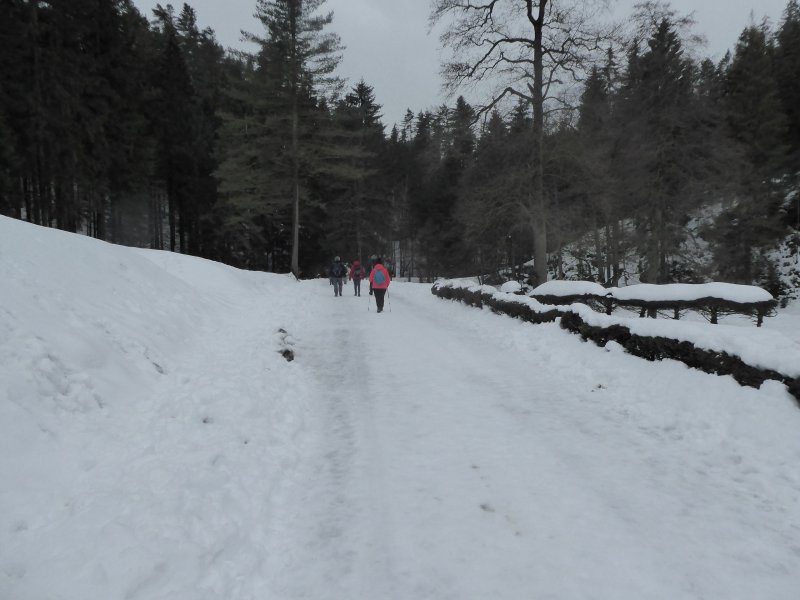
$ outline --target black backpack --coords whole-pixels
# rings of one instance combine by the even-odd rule
[[[333,265],[332,273],[334,277],[342,277],[346,274],[344,265],[340,262],[338,262]]]

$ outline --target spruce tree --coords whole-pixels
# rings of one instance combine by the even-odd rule
[[[786,136],[785,140],[795,165],[800,157],[800,0],[789,0],[784,13],[781,25],[776,35],[775,62],[775,77],[787,122]]]
[[[288,168],[288,194],[284,197],[292,209],[291,270],[297,276],[300,271],[299,253],[302,200],[310,195],[309,177],[310,165],[314,159],[314,152],[309,143],[317,120],[317,94],[324,95],[325,86],[332,83],[332,74],[339,61],[340,44],[338,36],[323,31],[332,22],[333,14],[321,15],[316,14],[325,0],[258,0],[256,14],[265,29],[266,37],[250,36],[251,40],[259,43],[261,67],[268,81],[270,132],[286,142],[286,151],[276,160],[281,168]]]
[[[327,243],[330,253],[343,253],[364,261],[366,248],[371,248],[371,253],[385,253],[392,238],[393,221],[386,191],[378,182],[380,156],[384,151],[384,138],[380,112],[381,107],[376,101],[373,88],[361,80],[344,97],[333,112],[332,126],[318,133],[322,140],[327,140],[329,147],[320,147],[322,163],[327,165],[322,172],[335,189],[329,194],[334,200],[326,204],[326,213],[330,219],[327,229]]]
[[[773,49],[767,27],[751,25],[744,30],[740,36],[731,62],[725,75],[724,105],[732,137],[738,144],[742,159],[738,162],[738,200],[719,217],[712,235],[717,241],[715,254],[721,278],[747,284],[754,282],[756,257],[755,249],[776,239],[780,233],[780,224],[777,210],[782,196],[774,183],[781,173],[786,149],[781,142],[786,139],[786,122],[773,69]]]
[[[475,144],[475,151],[469,168],[465,171],[459,192],[459,199],[456,215],[463,228],[463,235],[470,245],[472,270],[482,274],[494,272],[501,264],[511,264],[511,257],[506,240],[511,236],[516,236],[518,232],[515,228],[519,206],[513,199],[519,197],[520,190],[513,188],[513,178],[508,164],[513,155],[508,127],[498,111],[494,109],[483,126],[480,137]]]
[[[696,79],[696,67],[685,57],[681,39],[671,18],[666,16],[657,23],[648,40],[648,49],[642,53],[636,43],[629,51],[627,72],[621,89],[617,116],[619,153],[617,161],[620,177],[624,179],[621,191],[635,219],[637,244],[641,257],[642,281],[662,283],[685,277],[678,269],[680,249],[686,234],[685,227],[689,212],[700,204],[705,192],[707,163],[712,151],[708,141],[708,126],[698,116],[694,86]]]
[[[196,189],[193,125],[195,113],[195,94],[172,14],[162,12],[157,14],[162,22],[164,41],[154,80],[158,94],[155,106],[155,116],[158,134],[158,175],[163,184],[168,201],[169,237],[169,250],[187,251],[188,217]]]

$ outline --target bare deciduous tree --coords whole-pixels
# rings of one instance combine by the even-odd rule
[[[452,91],[471,84],[486,90],[487,101],[477,107],[478,115],[485,114],[509,97],[516,97],[530,104],[533,113],[530,164],[530,186],[525,196],[517,199],[521,218],[529,223],[534,236],[534,254],[536,275],[541,283],[547,280],[547,216],[544,180],[544,143],[545,121],[548,112],[570,108],[566,92],[570,84],[582,78],[586,64],[594,58],[608,35],[599,15],[607,6],[609,0],[432,0],[431,25],[443,25],[445,29],[440,38],[443,46],[450,49],[451,55],[442,66],[447,87]]]

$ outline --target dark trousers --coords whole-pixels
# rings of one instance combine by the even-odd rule
[[[377,307],[379,313],[383,310],[384,304],[385,295],[388,289],[381,289],[375,288],[373,289]]]
[[[354,287],[354,291],[356,296],[360,296],[360,288],[361,280],[362,279],[358,278],[357,279],[353,279]]]
[[[334,287],[335,296],[341,296],[343,287],[343,277],[333,277],[332,280]]]

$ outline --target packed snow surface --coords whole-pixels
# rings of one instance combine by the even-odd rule
[[[0,599],[18,600],[423,599],[797,600],[800,583],[800,410],[781,384],[769,383],[756,390],[670,362],[648,363],[610,345],[604,351],[550,324],[536,326],[433,297],[428,285],[392,282],[383,314],[376,314],[369,295],[336,298],[326,280],[297,282],[287,276],[242,272],[196,258],[124,248],[0,217]],[[283,360],[284,349],[294,350],[294,361]]]
[[[631,300],[650,302],[669,302],[680,301],[689,302],[705,298],[715,298],[743,304],[773,301],[772,295],[764,289],[754,286],[717,282],[698,284],[637,284],[625,287],[616,287],[606,288],[596,282],[559,280],[552,280],[539,285],[530,293],[535,296],[610,296],[622,301]]]

